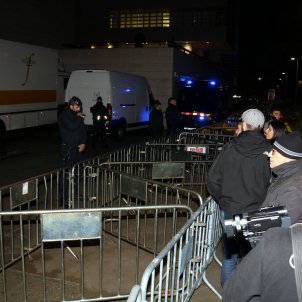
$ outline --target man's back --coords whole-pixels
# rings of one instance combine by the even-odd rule
[[[95,116],[101,115],[99,116],[104,116],[108,115],[108,111],[107,109],[102,103],[98,102],[92,107],[91,108],[91,112],[93,115],[94,120],[97,117]]]
[[[270,171],[268,158],[266,153],[269,149],[270,145],[259,132],[253,131],[245,131],[225,145],[223,149],[209,171],[208,180],[208,189],[210,193],[219,204],[224,211],[229,214],[236,214],[258,209],[265,198],[270,179]]]

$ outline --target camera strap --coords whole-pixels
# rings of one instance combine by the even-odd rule
[[[298,299],[299,302],[302,302],[302,223],[297,223],[293,225],[292,224],[291,229],[292,245],[294,258],[295,274],[296,283]]]

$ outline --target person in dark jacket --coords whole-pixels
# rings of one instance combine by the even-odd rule
[[[65,208],[69,208],[69,177],[71,167],[83,159],[83,153],[85,149],[86,145],[86,138],[87,140],[86,129],[84,123],[84,118],[85,116],[82,112],[82,103],[80,99],[74,96],[69,100],[68,104],[59,115],[58,122],[59,129],[61,141],[61,155],[63,163],[65,169],[62,180],[60,184],[59,190],[60,206],[64,206]]]
[[[154,104],[153,108],[149,115],[149,129],[150,135],[154,138],[159,138],[164,136],[164,128],[163,119],[162,106],[160,101],[156,100]]]
[[[93,119],[93,125],[94,131],[92,141],[92,147],[96,149],[98,140],[99,138],[101,143],[105,148],[107,146],[106,133],[106,123],[108,120],[108,110],[103,104],[102,97],[98,96],[100,97],[97,97],[96,104],[92,107],[90,109]]]
[[[228,279],[223,289],[222,298],[222,302],[282,302],[286,301],[291,302],[298,302],[297,289],[295,277],[295,271],[292,256],[293,255],[290,228],[280,228],[272,228],[265,232],[262,238],[255,248],[250,251],[248,255],[244,258]]]
[[[291,218],[291,223],[302,222],[302,133],[298,131],[293,132],[277,138],[273,145],[273,149],[269,152],[270,166],[272,170],[272,181],[268,189],[267,194],[262,206],[264,207],[269,206],[276,206],[278,205],[285,206]]]
[[[175,98],[174,97],[170,97],[168,100],[168,106],[165,112],[165,116],[167,125],[168,135],[173,135],[179,133],[181,130],[181,114],[177,106],[177,102]]]
[[[82,155],[85,149],[86,145],[86,138],[87,140],[86,129],[84,123],[84,119],[85,115],[81,112],[82,103],[80,99],[74,96],[69,101],[68,106],[66,106],[59,116],[58,123],[61,141],[61,153],[64,165],[69,168],[76,163],[82,160]]]
[[[270,144],[263,136],[261,131],[264,123],[264,116],[262,112],[257,109],[249,109],[242,114],[241,128],[241,132],[229,142],[225,144],[209,171],[207,184],[209,192],[219,205],[221,210],[221,222],[224,227],[224,218],[235,214],[239,214],[259,209],[265,197],[270,180],[270,168],[267,154],[270,149]],[[239,236],[229,239],[224,234],[224,251],[221,276],[221,285],[223,285],[229,275],[236,266],[239,253],[240,244],[248,245],[248,242]],[[246,249],[249,250],[247,245]]]

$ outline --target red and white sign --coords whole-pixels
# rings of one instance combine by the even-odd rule
[[[202,154],[206,154],[207,152],[207,148],[203,146],[186,146],[185,150],[189,152],[192,152]]]

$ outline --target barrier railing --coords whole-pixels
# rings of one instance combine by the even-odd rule
[[[178,140],[180,144],[219,144],[221,147],[225,143],[229,142],[233,137],[234,139],[234,135],[225,134],[209,133],[204,133],[201,131],[197,132],[184,132],[180,133]]]
[[[210,283],[206,277],[206,271],[211,262],[217,259],[215,256],[215,250],[220,240],[222,234],[222,230],[219,221],[220,212],[216,203],[213,199],[209,198],[194,214],[193,216],[170,241],[164,248],[150,263],[145,270],[140,284],[140,288],[136,285],[128,299],[128,302],[139,301],[188,301],[194,292],[200,285],[202,281],[206,282],[212,291],[221,299],[221,295]]]
[[[116,300],[128,297],[132,286],[139,281],[146,266],[178,231],[192,215],[192,211],[189,207],[177,205],[172,206],[128,207],[97,209],[0,212],[0,301],[89,301]]]
[[[69,205],[73,208],[90,208],[109,207],[129,205],[163,205],[182,204],[191,207],[193,210],[198,208],[203,202],[202,196],[197,191],[180,186],[176,186],[171,184],[128,174],[124,172],[99,166],[86,166],[84,170],[83,180],[76,184],[72,183],[71,187],[76,189],[71,194],[71,201],[74,201]]]
[[[189,161],[183,162],[177,161],[179,162],[116,162],[102,163],[101,167],[108,169],[111,169],[123,172],[128,174],[159,181],[166,184],[181,186],[199,193],[204,200],[209,195],[207,189],[207,177],[209,169],[213,162],[214,161]]]

